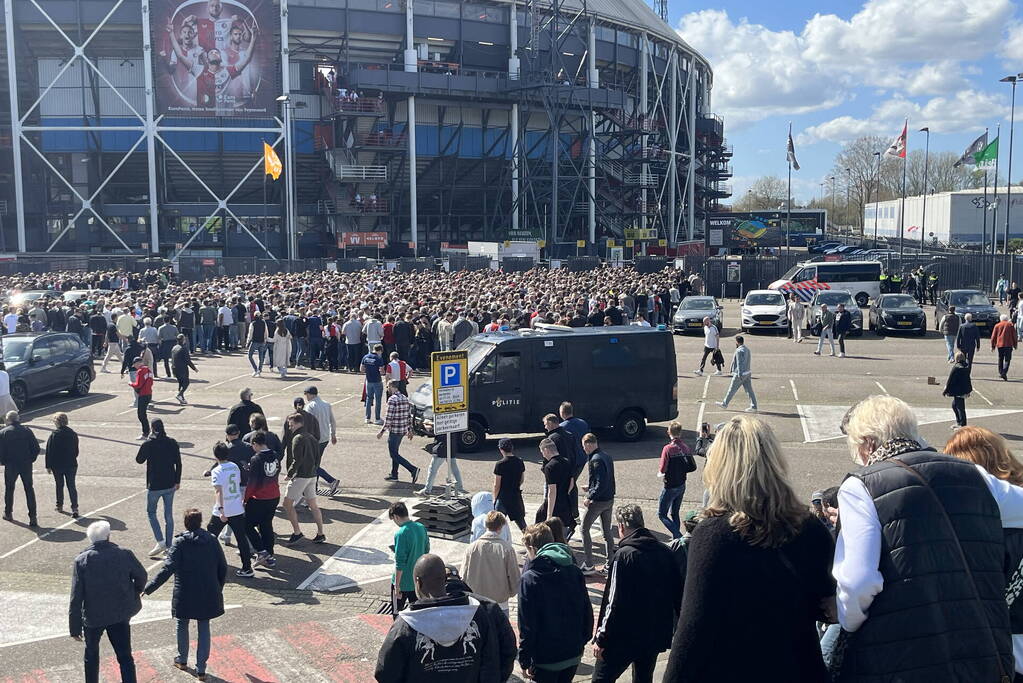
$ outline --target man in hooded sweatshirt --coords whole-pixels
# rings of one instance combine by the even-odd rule
[[[615,515],[621,540],[611,562],[593,642],[593,651],[596,661],[591,683],[613,683],[632,665],[634,683],[651,683],[658,654],[669,649],[682,597],[682,580],[670,550],[645,528],[641,509],[632,503],[616,507]]]
[[[490,609],[484,600],[470,593],[458,592],[449,594],[446,587],[447,573],[443,561],[437,555],[425,554],[416,562],[413,572],[417,601],[398,614],[379,652],[374,678],[381,683],[503,683],[510,674],[512,651],[505,655],[500,640],[504,634],[498,621],[499,610]]]
[[[537,683],[571,683],[579,665],[586,643],[592,637],[593,615],[582,571],[575,564],[570,550],[566,545],[554,542],[550,529],[544,524],[536,524],[528,527],[523,533],[523,541],[530,563],[522,575],[518,595],[519,649],[519,661],[523,674]]]
[[[471,543],[477,540],[487,532],[486,523],[486,519],[489,513],[495,509],[492,492],[482,491],[474,494],[471,500],[471,510],[473,517],[469,542]],[[500,537],[504,540],[510,542],[511,538],[509,529],[506,525],[500,533]]]

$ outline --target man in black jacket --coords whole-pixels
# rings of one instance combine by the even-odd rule
[[[628,504],[616,507],[615,515],[621,540],[612,560],[610,573],[605,586],[593,648],[596,661],[592,679],[593,683],[610,683],[616,680],[632,665],[634,683],[651,683],[658,654],[670,648],[676,618],[681,602],[681,578],[670,550],[645,528],[641,509],[637,505]]]
[[[17,479],[21,478],[25,494],[29,519],[29,527],[37,527],[37,514],[32,475],[32,466],[40,451],[38,441],[30,429],[21,425],[19,413],[10,410],[5,417],[7,426],[0,431],[0,462],[4,467],[5,490],[4,497],[4,520],[13,521],[13,500]]]
[[[379,652],[375,674],[376,680],[381,683],[431,683],[435,681],[447,683],[502,683],[508,679],[514,663],[514,651],[500,645],[511,629],[500,609],[493,610],[474,594],[463,592],[449,593],[446,588],[446,569],[440,557],[426,553],[417,562],[413,571],[418,601],[399,613]],[[506,628],[502,628],[497,618],[503,618]]]
[[[973,317],[971,313],[967,313],[964,317],[965,322],[960,326],[956,340],[956,347],[966,355],[967,363],[972,369],[973,358],[975,353],[980,347],[980,341],[981,337],[979,328],[973,322]]]
[[[177,334],[177,344],[172,348],[171,355],[171,364],[174,376],[177,380],[178,384],[178,393],[176,397],[180,404],[187,404],[184,394],[190,384],[190,370],[198,371],[198,369],[191,360],[189,348],[185,334]]]
[[[414,328],[412,322],[412,315],[408,312],[404,318],[395,323],[393,331],[395,346],[401,360],[408,362],[412,360],[410,356],[411,348],[414,338]]]
[[[75,558],[73,570],[69,614],[69,635],[77,641],[85,640],[84,669],[86,683],[99,683],[99,644],[105,631],[117,657],[122,683],[135,683],[136,675],[130,636],[130,619],[141,610],[140,596],[146,584],[146,571],[131,551],[121,548],[109,541],[110,523],[103,520],[91,523],[86,532],[91,545]]]
[[[249,425],[249,418],[255,413],[266,414],[260,406],[252,401],[252,390],[247,387],[240,391],[240,402],[232,407],[228,414],[227,424],[242,427]]]
[[[851,332],[852,326],[852,317],[850,312],[846,309],[844,304],[838,303],[836,311],[834,325],[834,335],[839,344],[839,357],[845,357],[845,340],[847,335]]]
[[[151,425],[151,437],[140,446],[136,459],[137,464],[146,464],[147,514],[156,543],[148,555],[155,556],[162,554],[173,539],[173,499],[180,484],[182,469],[180,450],[177,440],[167,437],[162,419],[154,419]],[[165,530],[162,533],[156,514],[158,502],[163,499]]]

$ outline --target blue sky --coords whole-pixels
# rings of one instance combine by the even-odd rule
[[[869,133],[894,138],[901,130],[904,117],[909,117],[909,149],[923,148],[924,134],[915,132],[923,126],[931,129],[931,150],[960,152],[986,127],[993,129],[1001,121],[1006,136],[1000,152],[1007,157],[1010,86],[997,81],[1005,75],[1023,72],[1023,14],[1012,0],[882,0],[829,2],[744,0],[690,1],[669,0],[669,20],[684,39],[710,60],[715,74],[711,108],[724,117],[726,137],[735,147],[733,193],[738,198],[759,175],[785,176],[785,136],[791,120],[801,169],[793,174],[793,195],[802,202],[813,197],[830,171],[834,158],[844,142]],[[1014,155],[1015,181],[1023,177],[1023,159]],[[1023,89],[1017,97],[1023,115]]]

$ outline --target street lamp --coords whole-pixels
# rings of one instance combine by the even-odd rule
[[[837,214],[837,201],[836,180],[836,176],[832,176],[828,179],[831,181],[832,188],[831,186],[831,205],[832,212]],[[832,220],[834,221],[834,217]]]
[[[924,127],[918,130],[926,133],[925,156],[924,182],[923,193],[922,215],[920,229],[920,242],[921,254],[924,249],[926,212],[929,163],[929,127]]]
[[[877,247],[878,233],[879,201],[880,176],[881,164],[881,151],[876,151],[872,154],[877,158],[877,165],[875,185],[875,213],[874,236],[874,247]]]
[[[1003,234],[1004,240],[1004,252],[1009,261],[1009,267],[1008,271],[1009,281],[1012,282],[1014,278],[1014,258],[1009,255],[1008,245],[1009,237],[1009,224],[1011,205],[1011,181],[1012,163],[1014,120],[1015,91],[1017,80],[1023,78],[1023,74],[1005,76],[999,81],[1011,83],[1010,136],[1009,147],[1007,181],[1006,196],[1005,225]]]
[[[845,168],[846,178],[846,200],[845,209],[848,214],[850,206],[850,196],[852,180],[851,172],[851,168]],[[849,227],[852,227],[851,222]]]

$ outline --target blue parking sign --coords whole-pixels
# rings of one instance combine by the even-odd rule
[[[462,383],[460,377],[461,371],[461,363],[444,363],[440,365],[440,386],[445,387],[458,386]]]

